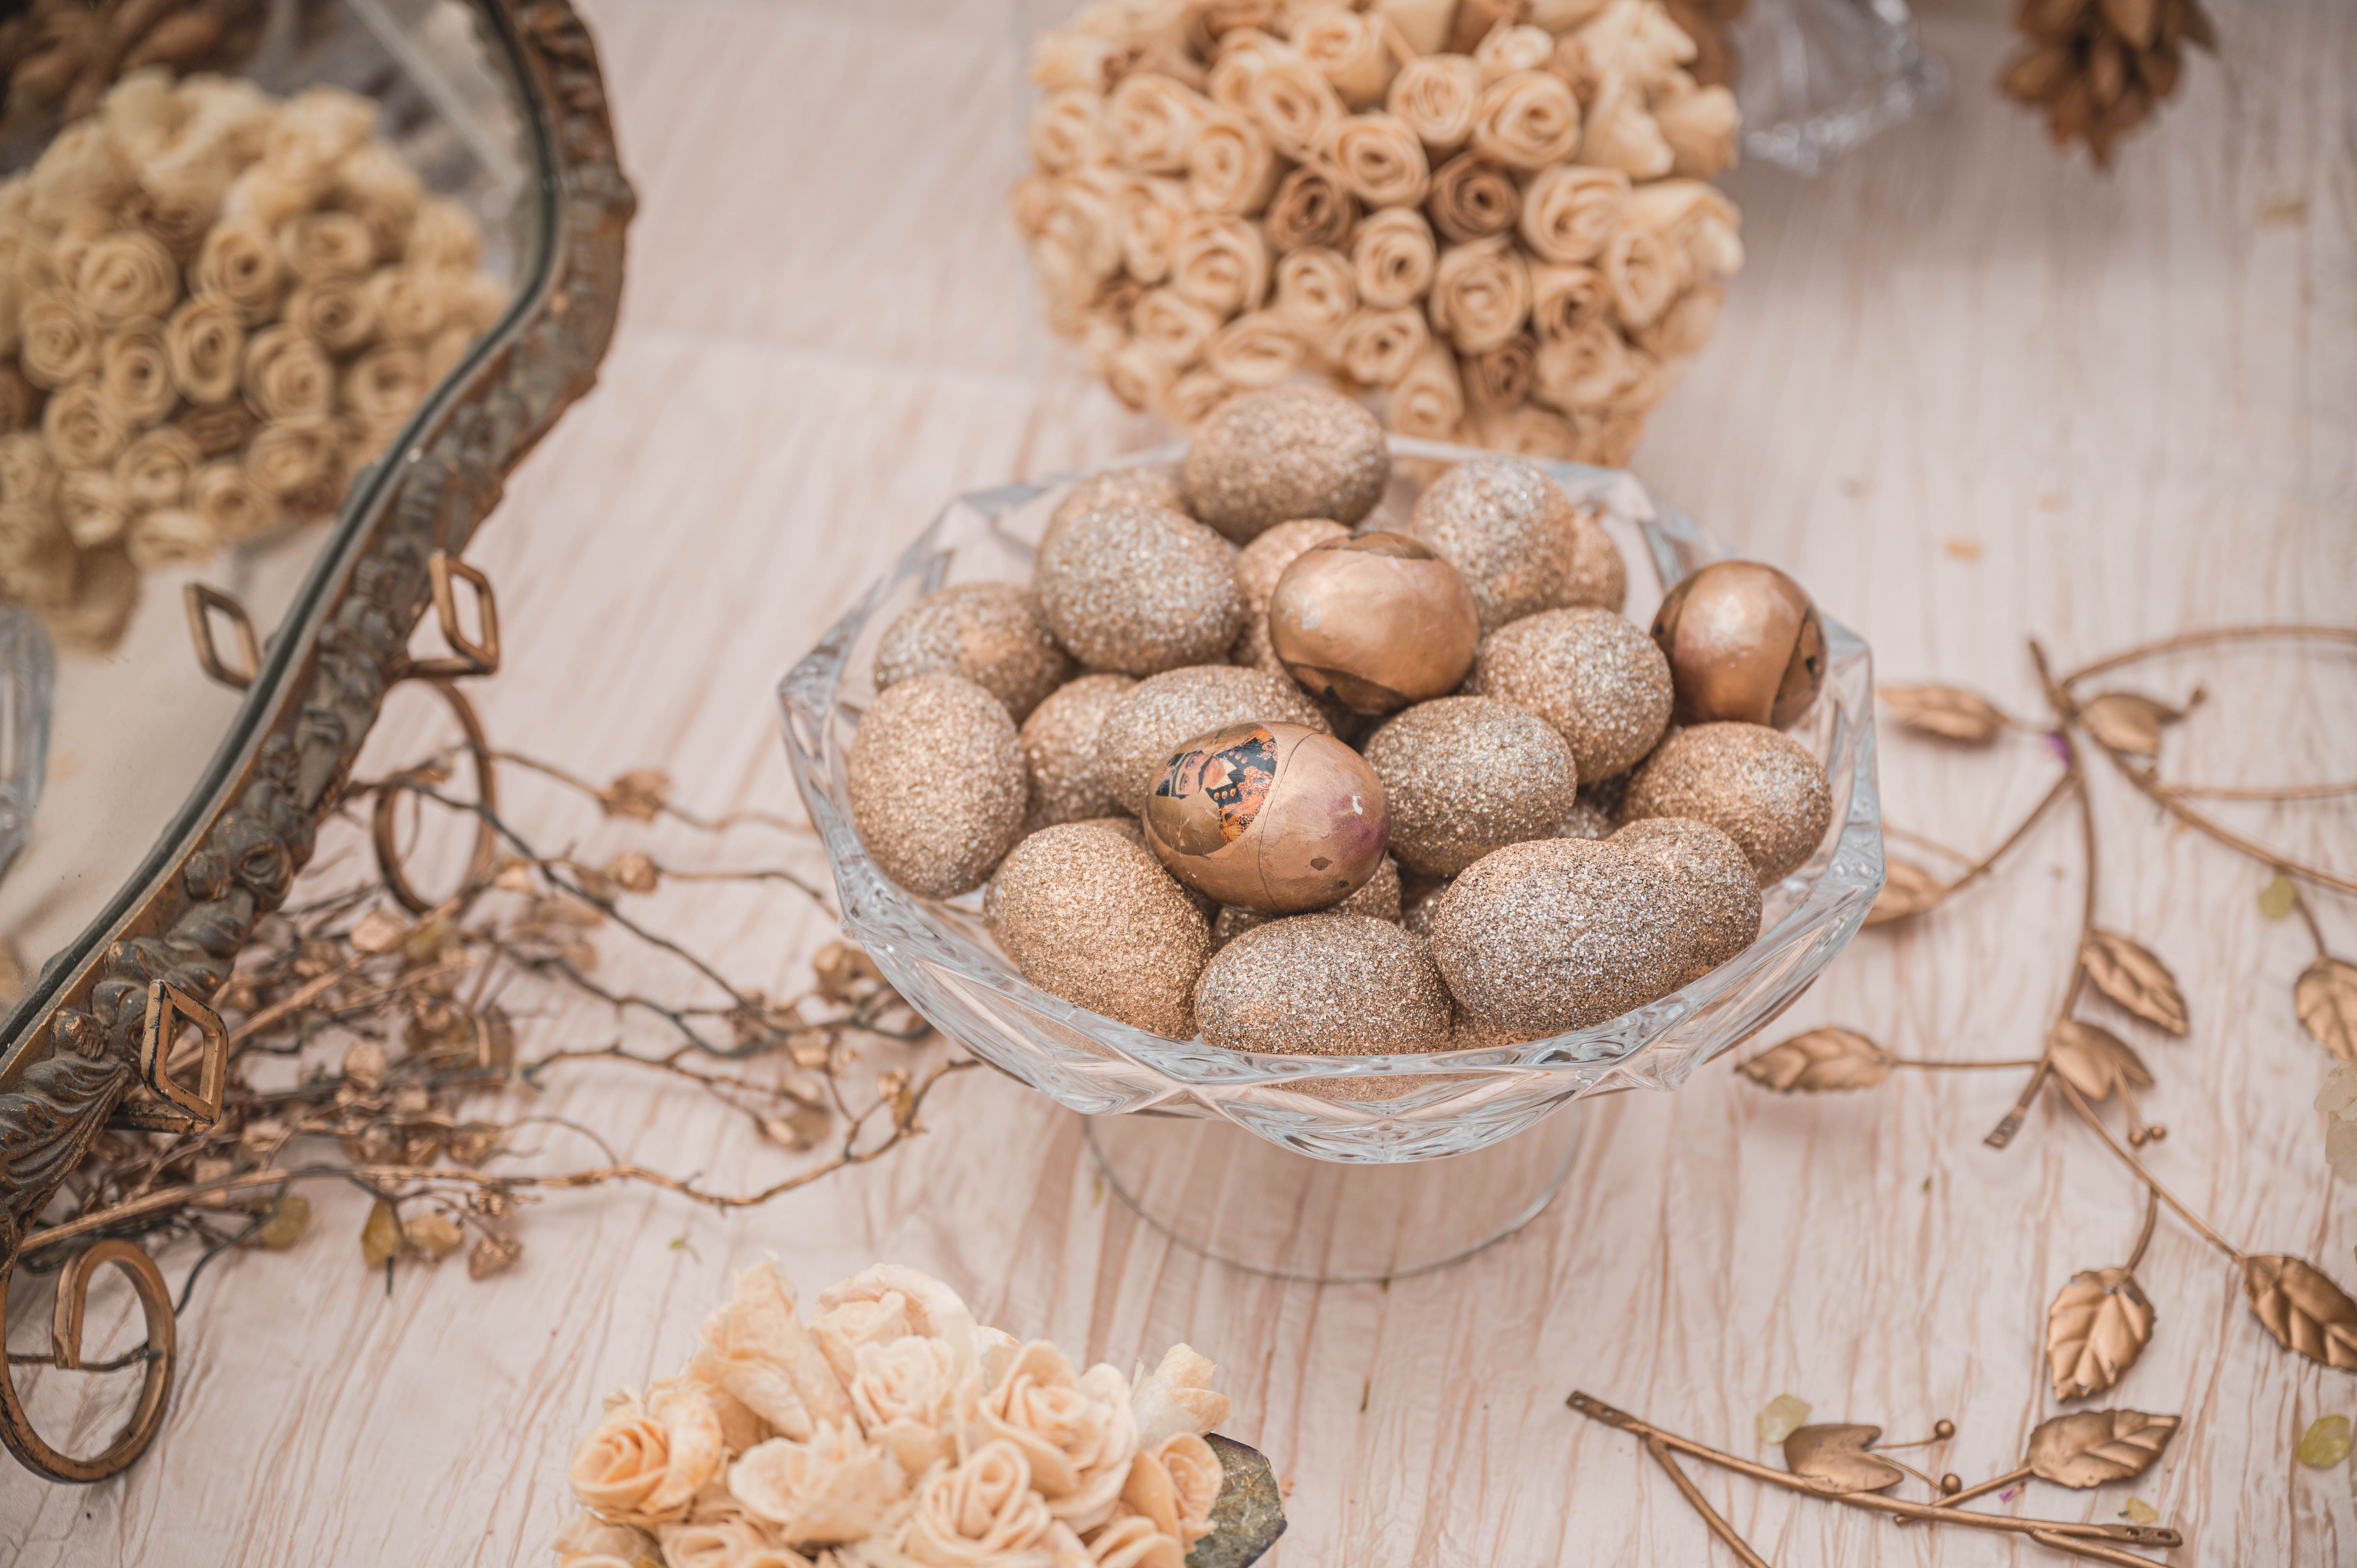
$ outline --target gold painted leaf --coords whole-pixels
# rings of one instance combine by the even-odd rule
[[[468,1258],[468,1272],[470,1279],[479,1281],[511,1267],[522,1254],[523,1243],[509,1234],[486,1235],[476,1242]]]
[[[2165,962],[2140,943],[2118,933],[2093,930],[2080,954],[2081,962],[2090,980],[2101,993],[2132,1014],[2172,1034],[2185,1035],[2190,1024],[2182,992]]]
[[[1891,1070],[1891,1058],[1874,1042],[1851,1029],[1827,1026],[1795,1036],[1740,1063],[1736,1070],[1776,1092],[1812,1092],[1868,1089],[1883,1083]]]
[[[2080,721],[2095,739],[2107,747],[2132,755],[2152,757],[2160,750],[2162,727],[2184,716],[2182,711],[2134,693],[2106,693],[2093,699],[2080,711]]]
[[[1880,1491],[1904,1478],[1903,1471],[1867,1451],[1881,1434],[1879,1426],[1847,1423],[1825,1423],[1798,1427],[1784,1439],[1783,1451],[1790,1471],[1817,1482],[1824,1489],[1839,1493]]]
[[[2357,1064],[2357,966],[2329,955],[2319,957],[2300,976],[2295,985],[2295,1005],[2301,1023],[2320,1045],[2343,1063]]]
[[[2181,1418],[2127,1410],[2074,1412],[2042,1422],[2031,1434],[2024,1464],[2039,1477],[2071,1487],[2084,1488],[2135,1477],[2158,1457],[2179,1425]]]
[[[2251,1255],[2243,1261],[2245,1292],[2253,1311],[2280,1345],[2309,1359],[2343,1370],[2357,1370],[2357,1305],[2330,1280],[2302,1260],[2287,1254]]]
[[[622,817],[643,822],[652,822],[668,802],[673,782],[667,774],[656,769],[636,769],[619,774],[598,796],[600,806],[608,817]]]
[[[2099,1101],[2109,1097],[2116,1088],[2149,1089],[2155,1081],[2135,1050],[2107,1029],[2083,1021],[2067,1018],[2059,1021],[2049,1034],[2048,1046],[2056,1070],[2090,1100]]]
[[[1977,744],[1988,742],[2005,730],[2010,722],[2007,714],[1985,699],[1964,689],[1938,685],[1878,686],[1877,693],[1895,721],[1904,726],[1960,742]],[[2040,60],[2040,54],[2032,54],[2017,66],[2017,70]],[[2050,88],[2032,96],[2043,98]]]
[[[2131,1271],[2123,1267],[2076,1273],[2050,1306],[2047,1346],[2053,1392],[2058,1399],[2085,1398],[2110,1390],[2136,1360],[2151,1337],[2156,1315]]]
[[[1888,859],[1886,880],[1863,924],[1873,926],[1917,915],[1935,906],[1945,895],[1947,886],[1927,869],[1906,861],[1895,858]]]

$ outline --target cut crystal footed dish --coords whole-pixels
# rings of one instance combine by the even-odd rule
[[[1799,870],[1764,891],[1762,934],[1746,951],[1674,993],[1597,1026],[1510,1046],[1427,1054],[1349,1057],[1265,1055],[1161,1037],[1071,1004],[1028,983],[985,928],[980,890],[946,901],[913,896],[881,875],[852,826],[845,759],[856,724],[875,693],[870,669],[881,632],[919,596],[960,582],[1028,582],[1035,546],[1057,501],[1082,476],[1067,476],[959,496],[784,681],[780,691],[786,744],[796,783],[823,843],[843,905],[844,924],[913,1006],[971,1053],[1071,1109],[1091,1115],[1149,1112],[1223,1118],[1280,1146],[1331,1162],[1401,1163],[1469,1153],[1510,1138],[1576,1099],[1626,1088],[1674,1089],[1697,1067],[1755,1033],[1789,1006],[1857,930],[1884,879],[1884,859],[1875,766],[1870,650],[1845,626],[1826,616],[1830,671],[1818,701],[1789,731],[1825,765],[1835,810],[1824,842]],[[1572,498],[1594,506],[1629,564],[1629,618],[1644,627],[1667,586],[1728,552],[1627,473],[1566,463],[1541,464]],[[1484,453],[1395,435],[1391,490],[1362,527],[1404,530],[1409,507],[1442,465]],[[1177,467],[1183,446],[1144,452],[1122,466]]]

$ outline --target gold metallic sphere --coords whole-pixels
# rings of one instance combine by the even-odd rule
[[[1934,1423],[1933,1434],[1935,1440],[1945,1440],[1951,1438],[1955,1434],[1956,1429],[1954,1423],[1951,1420],[1942,1418]]]
[[[1376,532],[1323,542],[1302,553],[1281,573],[1269,600],[1269,636],[1275,653],[1294,678],[1313,694],[1362,714],[1385,714],[1456,690],[1471,666],[1480,637],[1479,616],[1471,593],[1457,569],[1417,541],[1397,533]]]
[[[1801,716],[1818,694],[1829,666],[1823,617],[1799,585],[1776,567],[1750,561],[1722,561],[1704,567],[1672,586],[1652,620],[1652,634],[1671,665],[1675,698],[1673,721],[1680,725],[1735,720],[1784,728]]]
[[[1952,1496],[1963,1490],[1964,1484],[1960,1476],[1953,1473],[1943,1474],[1940,1482],[1940,1488],[1943,1494]]]
[[[1268,915],[1297,914],[1329,907],[1347,897],[1379,870],[1389,841],[1389,817],[1382,783],[1366,761],[1340,741],[1306,726],[1279,721],[1232,725],[1191,740],[1171,756],[1143,812],[1149,848],[1180,882],[1226,905]]]

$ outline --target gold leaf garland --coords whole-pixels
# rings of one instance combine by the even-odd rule
[[[1786,1463],[1793,1474],[1819,1482],[1825,1489],[1835,1492],[1880,1491],[1904,1480],[1905,1471],[1868,1452],[1882,1432],[1879,1426],[1846,1423],[1824,1423],[1804,1426],[1792,1433],[1781,1444]]]
[[[2109,1391],[2132,1366],[2149,1342],[2157,1315],[2140,1288],[2131,1267],[2109,1267],[2074,1274],[2050,1307],[2046,1347],[2053,1393],[2058,1400],[2087,1398]]]
[[[2287,1254],[2252,1255],[2242,1260],[2244,1291],[2254,1313],[2280,1345],[2311,1360],[2343,1370],[2357,1370],[2357,1304],[2327,1277],[2302,1260]]]
[[[2342,1062],[2357,1066],[2357,966],[2322,953],[2300,975],[2295,984],[2295,1009],[2301,1024],[2317,1042]]]
[[[2183,1036],[2190,1025],[2183,995],[2174,976],[2163,961],[2144,945],[2117,933],[2098,929],[2091,932],[2081,949],[2081,964],[2099,992],[2135,1015],[2171,1034]]]

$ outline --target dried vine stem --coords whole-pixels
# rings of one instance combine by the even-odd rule
[[[1966,1512],[1960,1509],[1880,1496],[1878,1492],[1836,1490],[1803,1477],[1743,1459],[1663,1430],[1577,1390],[1566,1400],[1568,1407],[1591,1419],[1625,1430],[1649,1444],[1655,1443],[1763,1482],[1825,1500],[1899,1518],[2034,1536],[2045,1543],[2100,1561],[2125,1563],[2139,1568],[2153,1568],[2148,1561],[2117,1551],[2103,1556],[2104,1541],[2171,1549],[2183,1543],[2179,1532],[2167,1527],[2049,1520]]]

